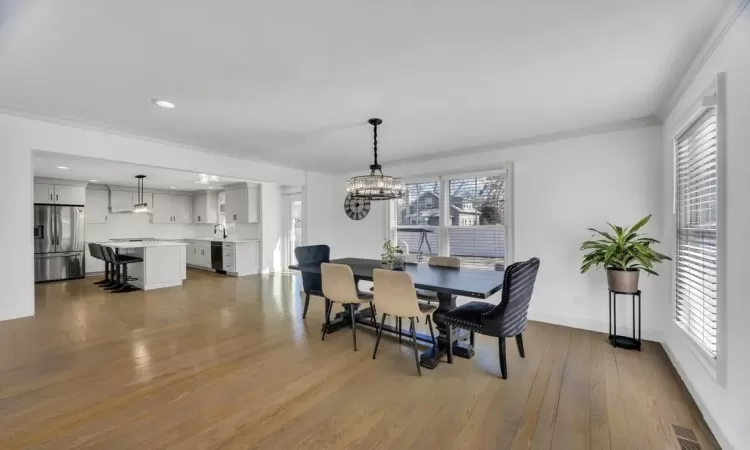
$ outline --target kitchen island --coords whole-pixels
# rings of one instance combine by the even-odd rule
[[[128,268],[129,276],[137,278],[129,283],[143,290],[150,290],[169,287],[180,286],[186,277],[186,243],[173,241],[146,240],[148,241],[122,242],[99,242],[100,245],[111,247],[120,253],[142,258],[143,262],[130,264]]]

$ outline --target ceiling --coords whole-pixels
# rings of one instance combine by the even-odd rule
[[[371,161],[372,137],[368,117],[384,119],[379,135],[381,161],[386,165],[398,161],[651,116],[666,100],[721,11],[723,0],[507,0],[464,2],[449,0],[386,1],[336,0],[215,1],[153,0],[108,0],[86,1],[4,0],[0,4],[0,106],[32,114],[87,123],[283,165],[329,171],[364,170]],[[176,103],[176,109],[163,109],[150,104],[155,97]]]
[[[144,181],[145,188],[169,189],[174,188],[181,191],[191,191],[211,189],[220,189],[225,185],[248,180],[225,177],[219,177],[219,181],[205,185],[195,183],[198,179],[198,174],[189,172],[119,162],[107,160],[74,156],[38,151],[33,153],[34,175],[38,177],[53,178],[89,182],[93,180],[98,184],[129,186],[135,187],[136,183],[135,176],[141,174],[148,176]],[[60,165],[68,169],[59,169]]]

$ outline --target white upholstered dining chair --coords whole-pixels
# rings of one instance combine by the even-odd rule
[[[355,309],[355,305],[370,304],[372,316],[373,325],[377,327],[377,322],[375,316],[375,310],[373,306],[373,296],[371,293],[358,291],[352,270],[349,266],[343,264],[321,263],[322,287],[322,292],[326,300],[325,321],[322,336],[323,341],[330,325],[330,315],[334,303],[339,303],[348,307],[352,327],[354,350],[357,351]]]

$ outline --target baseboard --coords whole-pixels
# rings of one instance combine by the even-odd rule
[[[608,333],[609,329],[608,322],[572,316],[568,316],[529,311],[528,316],[529,320],[559,325],[603,333]],[[642,328],[641,333],[642,339],[650,341],[662,342],[662,331],[654,329]],[[628,336],[632,335],[632,328],[621,325],[617,327],[617,334]]]
[[[673,367],[679,376],[702,415],[704,421],[718,443],[723,450],[733,450],[734,448],[729,442],[716,421],[711,414],[698,394],[692,382],[685,376],[685,372],[682,366],[672,352],[666,342],[662,342],[662,346]]]

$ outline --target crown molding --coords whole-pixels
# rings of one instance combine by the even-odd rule
[[[737,19],[750,2],[750,0],[726,0],[723,9],[714,25],[706,32],[706,38],[682,76],[657,109],[656,115],[663,121],[675,107],[677,103],[687,90],[718,46],[735,23]]]

